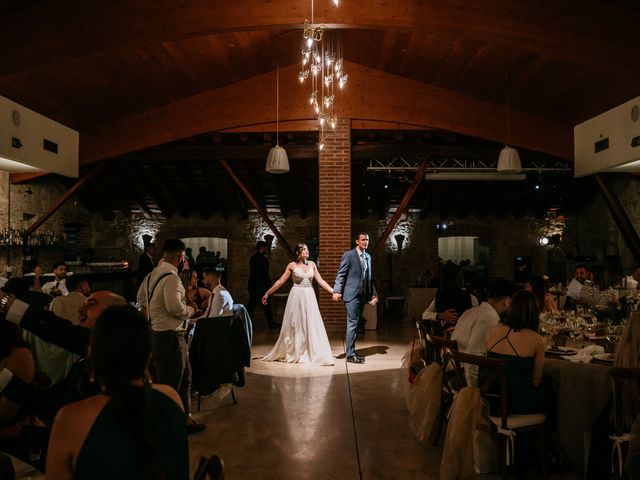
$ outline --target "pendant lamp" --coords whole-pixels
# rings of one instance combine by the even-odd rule
[[[500,153],[497,166],[497,172],[514,173],[521,172],[522,169],[519,155],[516,149],[509,146],[510,145],[505,145],[505,146]],[[507,86],[507,138],[509,144],[510,142],[510,104],[509,77],[506,78]]]
[[[277,96],[276,119],[277,130],[276,145],[269,152],[265,169],[269,173],[279,174],[282,173],[287,173],[290,169],[287,154],[284,148],[279,145],[279,64],[277,67],[276,98]]]

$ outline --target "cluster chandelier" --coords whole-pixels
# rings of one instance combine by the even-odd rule
[[[313,18],[313,0],[311,0],[311,23],[305,20],[303,32],[303,46],[301,50],[301,69],[298,75],[299,80],[302,85],[310,76],[311,90],[309,98],[309,103],[318,119],[320,132],[319,149],[322,150],[324,146],[324,130],[327,125],[334,130],[337,124],[337,117],[335,110],[336,89],[344,89],[349,76],[344,72],[341,46],[338,42],[334,45],[331,36],[323,25],[315,25]],[[332,0],[335,5],[339,6],[339,0]]]

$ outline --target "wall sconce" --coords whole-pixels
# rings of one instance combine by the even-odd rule
[[[264,240],[267,244],[269,250],[271,250],[273,241],[274,240],[274,236],[270,234],[266,234],[265,236],[264,234]]]
[[[397,234],[394,236],[397,246],[398,250],[398,254],[401,255],[402,250],[405,237],[403,234]]]
[[[147,234],[143,234],[142,237],[144,247],[145,247],[151,243],[153,238],[151,235]]]

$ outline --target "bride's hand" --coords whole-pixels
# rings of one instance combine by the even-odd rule
[[[268,296],[266,293],[262,298],[262,304],[265,305],[267,304],[267,300]]]

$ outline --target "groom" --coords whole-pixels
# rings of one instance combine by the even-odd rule
[[[361,318],[364,306],[367,301],[377,302],[377,294],[372,280],[371,263],[371,257],[366,251],[370,239],[366,232],[358,232],[355,248],[344,253],[338,270],[333,291],[333,300],[338,302],[341,298],[345,304],[347,312],[346,351],[346,362],[361,364],[365,362],[364,357],[357,355],[355,349],[356,334],[361,322]]]

